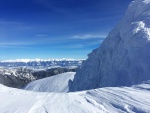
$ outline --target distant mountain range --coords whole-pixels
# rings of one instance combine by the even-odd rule
[[[6,86],[18,88],[22,88],[28,84],[29,82],[40,79],[53,76],[61,73],[70,72],[76,72],[77,68],[78,67],[58,67],[49,69],[41,70],[43,69],[36,70],[38,69],[31,69],[27,67],[9,67],[11,68],[7,67],[1,67],[0,70],[0,84],[6,85]]]
[[[16,60],[10,60],[0,61],[0,83],[10,87],[21,88],[23,87],[30,82],[35,80],[44,78],[56,75],[57,74],[63,73],[66,72],[76,72],[77,68],[81,66],[83,59],[50,59],[46,60],[40,59],[18,59]]]
[[[43,67],[53,67],[58,66],[62,67],[71,66],[80,66],[82,63],[83,59],[46,59],[48,60],[42,59],[17,59],[15,60],[8,60],[0,61],[0,66],[3,67],[21,67],[23,66],[35,68],[39,68],[39,69]]]

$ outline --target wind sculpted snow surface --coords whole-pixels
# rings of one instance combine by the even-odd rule
[[[68,72],[66,73],[60,74],[50,77],[34,81],[28,84],[24,89],[26,90],[30,90],[40,92],[57,92],[64,93],[69,91],[68,84],[69,80],[73,80],[75,73],[76,72]]]
[[[92,90],[79,92],[67,93],[49,93],[35,92],[17,89],[10,88],[2,85],[0,85],[0,113],[150,113],[150,81],[148,81],[144,83],[136,86],[130,87],[113,87],[103,88]]]
[[[130,4],[126,13],[124,17],[118,25],[112,30],[104,41],[98,49],[93,50],[93,51],[89,56],[87,60],[83,62],[81,68],[77,72],[70,88],[70,91],[77,91],[96,88],[102,87],[117,86],[129,86],[135,84],[141,83],[146,80],[150,80],[150,25],[150,0],[135,0]]]

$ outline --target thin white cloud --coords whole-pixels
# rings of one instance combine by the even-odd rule
[[[79,21],[83,22],[97,22],[110,21],[113,19],[121,19],[123,15],[121,14],[117,14],[119,13],[115,14],[117,13],[113,14],[114,16],[105,17],[95,18],[89,18],[82,20]]]
[[[82,44],[74,44],[72,45],[66,46],[64,47],[75,48],[82,48],[86,45]]]
[[[89,42],[82,44],[77,43],[79,44],[71,44],[73,45],[66,46],[64,47],[77,48],[82,48],[90,46],[99,45],[104,41],[102,40],[99,40],[95,41]]]
[[[69,11],[65,9],[60,7],[55,6],[55,4],[53,4],[53,2],[49,0],[32,0],[36,3],[37,3],[43,7],[47,9],[49,9],[56,12],[63,13],[63,14]]]
[[[95,41],[86,43],[87,46],[99,45],[104,41],[102,40],[97,40],[99,41]]]
[[[72,37],[75,39],[87,39],[100,38],[106,38],[107,35],[95,34],[86,34],[84,35],[76,35]]]
[[[0,20],[0,26],[1,24],[0,29],[0,30],[5,28],[3,27],[6,26],[9,31],[9,29],[18,30],[30,30],[36,28],[32,26],[25,23],[24,23],[17,21],[10,21],[4,20]]]
[[[0,46],[1,47],[24,47],[33,45],[46,44],[50,44],[48,45],[52,44],[52,46],[55,42],[55,44],[59,44],[60,42],[60,44],[65,42],[68,41],[73,40],[70,38],[48,38],[50,37],[46,38],[43,40],[43,38],[41,39],[39,39],[31,41],[13,41],[15,42],[9,41],[10,42],[6,41],[2,41],[1,39]],[[97,40],[96,38],[96,41],[90,41],[82,43],[79,43],[69,44],[65,46],[61,46],[63,47],[67,48],[65,47],[78,48],[82,48],[95,45],[99,45],[104,39],[105,38],[100,38]],[[86,35],[86,40],[88,36],[88,40],[89,39],[88,35],[87,37]]]
[[[0,42],[0,46],[20,46],[23,45],[21,46],[26,45],[30,45],[34,43],[31,42]]]
[[[35,36],[40,37],[45,37],[49,35],[42,34],[38,34]]]
[[[26,48],[24,49],[32,48],[27,46],[27,45],[31,45],[33,43],[29,42],[0,42],[0,48]]]
[[[5,48],[14,48],[19,49],[17,48],[27,49],[31,49],[32,47],[20,46],[13,46],[5,45],[1,46],[0,44],[0,49]]]
[[[16,25],[21,24],[25,24],[20,22],[14,21],[4,21],[0,20],[0,24],[18,24]]]
[[[63,38],[59,39],[55,38],[48,38],[50,37],[46,38],[43,40],[43,38],[41,39],[35,39],[37,40],[33,39],[32,41],[13,41],[15,42],[9,41],[2,41],[1,39],[0,46],[1,47],[7,47],[7,46],[11,47],[12,45],[12,47],[16,46],[20,47],[18,46],[27,46],[31,45],[44,44],[51,44],[55,43],[66,42],[67,38]]]

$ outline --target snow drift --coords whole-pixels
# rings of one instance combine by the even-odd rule
[[[95,88],[113,86],[129,86],[133,84],[137,84],[142,82],[142,81],[150,79],[150,0],[134,0],[129,6],[127,11],[125,15],[119,24],[112,30],[104,41],[99,48],[94,50],[89,56],[87,60],[83,62],[82,66],[78,72],[76,74],[71,86],[70,87],[70,91],[76,91]]]
[[[50,77],[34,81],[28,84],[24,89],[26,90],[30,90],[40,92],[54,92],[65,93],[69,91],[68,84],[69,80],[73,80],[75,73],[76,72],[68,72],[66,73],[60,74]]]
[[[10,88],[7,87],[0,84],[0,113],[150,113],[150,85],[150,81],[146,83],[131,87],[126,87],[118,88],[120,87],[110,88],[112,87],[107,88],[103,88],[92,90],[80,92],[68,93],[45,93],[28,91]]]

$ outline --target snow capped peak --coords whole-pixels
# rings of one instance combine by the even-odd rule
[[[149,12],[148,9],[149,11],[150,0],[136,0],[132,2],[131,3],[128,8],[125,15],[125,18],[128,22],[130,20],[131,21],[136,20],[138,16],[143,16],[148,14],[149,16]]]

